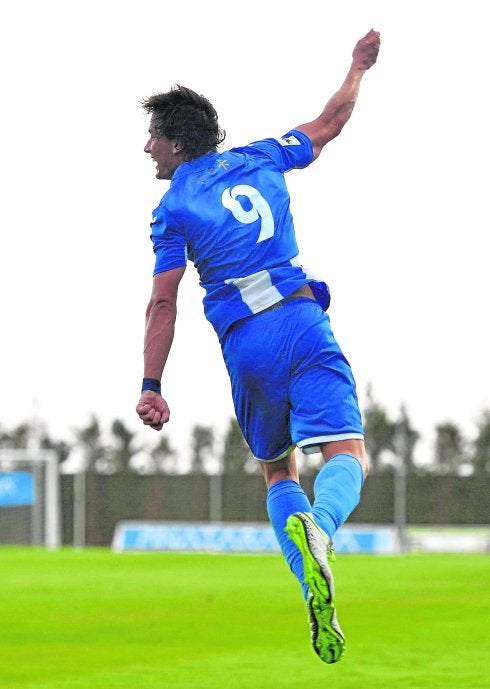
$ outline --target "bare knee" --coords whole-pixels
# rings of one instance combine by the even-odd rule
[[[321,447],[324,460],[326,462],[334,456],[340,454],[348,454],[355,457],[360,462],[364,475],[367,476],[369,469],[368,459],[366,454],[364,441],[361,439],[345,439],[347,440],[342,440],[323,443]]]
[[[299,473],[297,467],[296,460],[293,452],[285,458],[270,463],[261,462],[261,467],[267,487],[269,488],[276,483],[282,480],[292,480],[299,483]]]

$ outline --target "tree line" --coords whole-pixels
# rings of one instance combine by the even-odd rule
[[[197,424],[192,427],[188,455],[184,459],[173,446],[167,435],[161,434],[153,446],[140,446],[137,433],[129,428],[123,420],[115,419],[110,426],[110,433],[107,439],[97,417],[93,415],[87,424],[74,430],[74,441],[56,440],[51,437],[46,427],[37,427],[26,421],[11,429],[0,428],[0,448],[23,448],[32,447],[34,437],[38,447],[55,451],[60,465],[75,453],[86,470],[104,474],[131,472],[143,474],[182,474],[182,463],[185,459],[186,473],[201,474],[211,473],[234,474],[259,472],[258,463],[254,461],[235,419],[230,419],[222,438],[218,438],[213,428]],[[406,409],[403,404],[396,419],[391,418],[384,407],[375,399],[371,386],[368,386],[366,406],[363,411],[367,451],[370,461],[371,473],[392,472],[397,463],[401,463],[407,473],[425,472],[456,475],[481,475],[490,473],[490,410],[482,411],[476,423],[476,436],[468,439],[459,426],[449,420],[436,425],[432,456],[421,466],[414,461],[415,451],[421,435],[413,426]],[[321,462],[319,455],[304,456],[299,452],[301,473],[306,474],[316,471]]]

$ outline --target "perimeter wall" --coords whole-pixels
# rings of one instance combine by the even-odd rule
[[[85,477],[85,541],[87,545],[110,546],[117,522],[121,520],[175,521],[202,522],[213,521],[236,522],[268,522],[265,504],[266,490],[261,476],[235,475],[212,476],[204,475],[164,475],[142,476],[131,474],[102,475],[88,472]],[[490,524],[489,496],[490,492],[490,476],[478,477],[427,476],[409,475],[407,479],[407,524],[459,525]],[[370,476],[366,481],[361,502],[349,519],[349,523],[389,524],[394,522],[394,477],[390,474]],[[63,542],[70,545],[73,541],[73,518],[74,476],[62,476]],[[301,481],[311,500],[314,476],[305,476]]]

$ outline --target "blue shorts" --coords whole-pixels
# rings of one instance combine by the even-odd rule
[[[296,445],[306,453],[319,452],[321,443],[338,440],[363,437],[363,428],[352,371],[332,333],[328,316],[317,302],[309,298],[297,297],[282,301],[278,307],[236,322],[220,342],[231,382],[233,399],[238,422],[254,457],[262,461],[275,461],[289,454]]]

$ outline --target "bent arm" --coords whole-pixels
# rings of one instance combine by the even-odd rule
[[[185,271],[184,267],[163,272],[155,275],[151,297],[146,312],[146,323],[144,345],[144,377],[160,380],[170,351],[173,340],[177,310],[176,303],[179,283]]]
[[[314,120],[294,128],[303,132],[310,138],[313,148],[313,159],[317,158],[326,144],[340,134],[344,126],[350,118],[357,100],[361,80],[365,73],[376,61],[380,43],[380,37],[378,32],[372,30],[358,41],[354,49],[352,64],[341,87],[330,99],[325,106],[321,114]]]
[[[146,312],[146,323],[144,347],[144,378],[160,380],[172,345],[174,334],[177,309],[176,307],[178,287],[181,279],[185,271],[185,267],[174,269],[158,274],[154,277],[152,293]],[[170,413],[166,400],[159,394],[151,390],[144,390],[135,410],[143,422],[159,432],[169,419]]]

